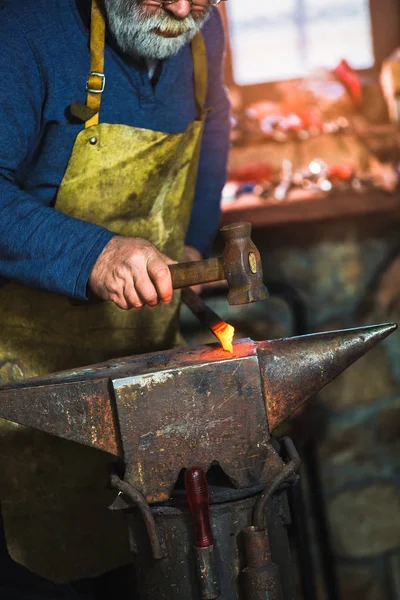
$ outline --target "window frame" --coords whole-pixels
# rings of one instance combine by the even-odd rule
[[[376,74],[379,72],[382,63],[393,50],[400,46],[400,0],[369,0],[371,19],[373,49],[375,60],[374,66],[370,69],[363,71],[359,73]],[[220,8],[226,32],[227,41],[225,67],[225,82],[229,87],[233,86],[240,89],[245,104],[262,100],[266,98],[273,100],[279,100],[279,93],[277,89],[277,84],[281,81],[267,81],[255,84],[247,85],[240,85],[235,82],[233,66],[233,57],[231,47],[231,41],[229,33],[229,18],[227,8],[224,3],[220,3]],[[292,81],[299,81],[299,79],[289,80]]]

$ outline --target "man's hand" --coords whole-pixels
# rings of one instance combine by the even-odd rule
[[[93,269],[89,279],[89,287],[94,294],[104,300],[113,302],[121,309],[141,308],[145,305],[155,307],[160,302],[169,303],[173,296],[172,280],[168,265],[175,263],[160,252],[147,240],[140,238],[115,236],[105,247],[99,257]]]

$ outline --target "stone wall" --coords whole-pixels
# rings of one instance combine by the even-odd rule
[[[311,435],[317,440],[317,452],[341,600],[400,600],[400,333],[396,332],[319,393],[308,418],[309,432],[303,420],[300,436]],[[272,232],[266,248],[263,244],[264,263],[269,277],[290,283],[302,295],[307,314],[308,332],[337,329],[391,321],[400,323],[400,225],[398,221],[377,220],[361,222],[341,222],[288,231]],[[323,585],[319,585],[318,600],[327,598]],[[295,421],[292,425],[292,435],[299,437]]]

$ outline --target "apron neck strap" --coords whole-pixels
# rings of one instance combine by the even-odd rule
[[[85,122],[85,128],[99,124],[99,114],[101,106],[102,95],[105,85],[104,63],[105,45],[106,21],[102,6],[100,6],[99,0],[92,0],[90,32],[90,52],[91,58],[89,75],[86,88],[87,94],[87,98],[86,103],[88,108],[95,112],[94,116]]]
[[[99,114],[101,106],[102,95],[105,85],[104,62],[105,48],[106,20],[103,7],[100,4],[100,0],[92,0],[90,34],[90,52],[91,58],[90,69],[86,89],[87,93],[86,106],[95,114],[85,122],[85,128],[99,124]],[[191,46],[194,68],[194,78],[195,98],[198,119],[202,119],[204,113],[205,107],[208,83],[208,72],[206,48],[202,34],[198,33],[192,40]]]
[[[202,118],[205,111],[205,107],[208,85],[208,69],[206,48],[204,39],[201,33],[198,33],[192,40],[191,46],[194,68],[194,84],[196,105],[198,118]]]

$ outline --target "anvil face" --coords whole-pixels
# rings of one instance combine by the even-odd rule
[[[264,480],[263,472],[270,467],[269,462],[275,462],[279,470],[281,463],[268,443],[269,435],[257,354],[243,355],[243,347],[238,347],[240,356],[227,360],[186,365],[152,373],[125,378],[113,382],[125,460],[130,465],[127,475],[131,484],[144,491],[145,495],[153,500],[163,497],[168,499],[171,489],[171,482],[175,482],[183,466],[196,465],[207,471],[211,464],[216,460],[237,487],[250,487]],[[246,343],[239,346],[250,346]]]
[[[175,350],[127,358],[0,387],[0,417],[74,441],[101,449],[123,458],[127,466],[126,480],[145,494],[149,502],[163,501],[169,497],[181,469],[196,465],[205,469],[217,462],[237,487],[248,487],[263,483],[282,469],[282,462],[269,443],[270,431],[289,416],[306,400],[393,331],[396,325],[383,325],[352,330],[333,332],[265,342],[235,341],[233,354],[227,354],[216,344],[193,349]]]

